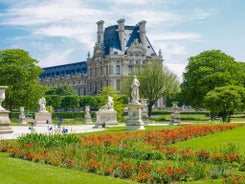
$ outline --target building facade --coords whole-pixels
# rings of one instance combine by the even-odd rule
[[[117,25],[110,26],[104,29],[104,21],[102,20],[97,22],[97,41],[95,44],[92,57],[89,52],[87,56],[87,61],[63,65],[44,68],[44,72],[40,75],[40,83],[52,87],[66,84],[74,88],[78,95],[96,95],[103,86],[113,86],[116,91],[120,91],[121,81],[123,77],[127,77],[130,73],[142,68],[144,65],[153,60],[163,62],[161,51],[157,55],[146,35],[146,21],[141,21],[135,26],[126,26],[124,18],[117,21]]]

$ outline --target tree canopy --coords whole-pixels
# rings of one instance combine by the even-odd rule
[[[43,96],[46,88],[39,84],[39,75],[43,72],[42,68],[36,65],[38,61],[30,56],[28,52],[20,49],[9,49],[5,50],[0,50],[0,69],[1,73],[0,78],[0,85],[4,85],[8,86],[6,93],[6,98],[5,102],[6,106],[11,112],[13,108],[19,108],[19,106],[25,106],[25,109],[30,110],[34,109],[38,107],[38,99]]]
[[[235,85],[242,86],[244,83],[245,74],[244,70],[244,66],[240,63],[235,61],[233,57],[227,55],[219,50],[208,50],[210,51],[205,51],[196,56],[190,57],[189,62],[187,66],[183,75],[183,81],[181,85],[181,92],[183,97],[192,107],[197,108],[204,108],[203,100],[206,94],[217,87],[220,87],[230,85]]]
[[[148,113],[150,117],[152,110],[152,106],[156,103],[159,98],[166,97],[169,93],[174,92],[178,92],[179,90],[179,82],[176,75],[165,66],[163,66],[161,62],[155,61],[151,61],[141,70],[139,70],[135,73],[140,83],[139,90],[140,94],[140,98],[144,98],[147,99],[148,105]],[[132,77],[127,80],[125,80],[124,84],[123,89],[125,93],[130,94],[131,92],[130,85],[132,82]]]
[[[48,95],[57,95],[64,96],[73,95],[77,95],[73,88],[67,85],[63,85],[61,86],[50,88],[49,89],[45,94]]]
[[[205,107],[213,112],[215,112],[222,117],[222,121],[230,121],[230,116],[236,111],[241,110],[241,111],[245,109],[245,88],[241,86],[240,86],[228,85],[230,86],[217,87],[213,90],[209,91],[204,98],[204,103]],[[228,115],[228,120],[227,118]]]

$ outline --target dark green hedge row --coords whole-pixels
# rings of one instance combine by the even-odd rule
[[[171,114],[173,112],[171,112],[167,110],[153,110],[152,112],[152,116],[157,115]],[[199,111],[195,112],[197,111],[191,112],[181,112],[180,110],[180,114],[206,114],[204,115],[209,116],[210,113],[208,112],[201,112]]]
[[[85,113],[86,112],[55,112],[53,113],[52,114],[52,118],[60,118],[60,117],[64,119],[84,119]],[[91,111],[90,110],[91,117],[93,118],[97,117],[96,116],[95,112]]]
[[[61,117],[61,118],[66,119],[84,119],[84,112],[55,112],[53,113],[52,114],[52,118],[57,119]],[[19,112],[13,112],[12,115],[12,119],[18,119],[20,114]],[[33,112],[31,113],[27,113],[26,116],[28,118],[35,118],[35,113]],[[92,118],[95,118],[96,116],[95,112],[91,111],[90,113]]]

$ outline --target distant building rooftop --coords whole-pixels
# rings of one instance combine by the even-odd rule
[[[56,76],[60,76],[61,77],[67,75],[74,75],[78,73],[82,75],[86,75],[87,71],[87,65],[86,61],[83,61],[79,62],[73,63],[61,65],[49,67],[44,67],[44,72],[40,75],[40,79],[42,79],[46,77],[51,77],[51,78]]]

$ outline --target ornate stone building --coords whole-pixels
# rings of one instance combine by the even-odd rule
[[[135,26],[126,26],[124,18],[117,21],[117,25],[110,26],[104,29],[104,21],[97,21],[97,41],[95,44],[92,57],[88,52],[87,61],[85,62],[81,62],[70,64],[44,68],[44,72],[40,77],[41,84],[53,87],[64,84],[72,86],[79,95],[84,95],[89,94],[93,95],[97,94],[102,87],[107,86],[113,86],[115,90],[120,91],[121,79],[135,70],[141,69],[146,63],[155,60],[163,62],[161,51],[157,55],[146,35],[146,21],[141,21]]]
[[[40,83],[47,86],[51,87],[55,87],[63,85],[67,85],[73,87],[75,91],[78,95],[83,96],[81,95],[86,95],[87,83],[87,63],[85,62],[76,62],[78,63],[74,63],[63,65],[55,66],[44,68],[43,67],[44,71],[41,75],[40,78]]]

